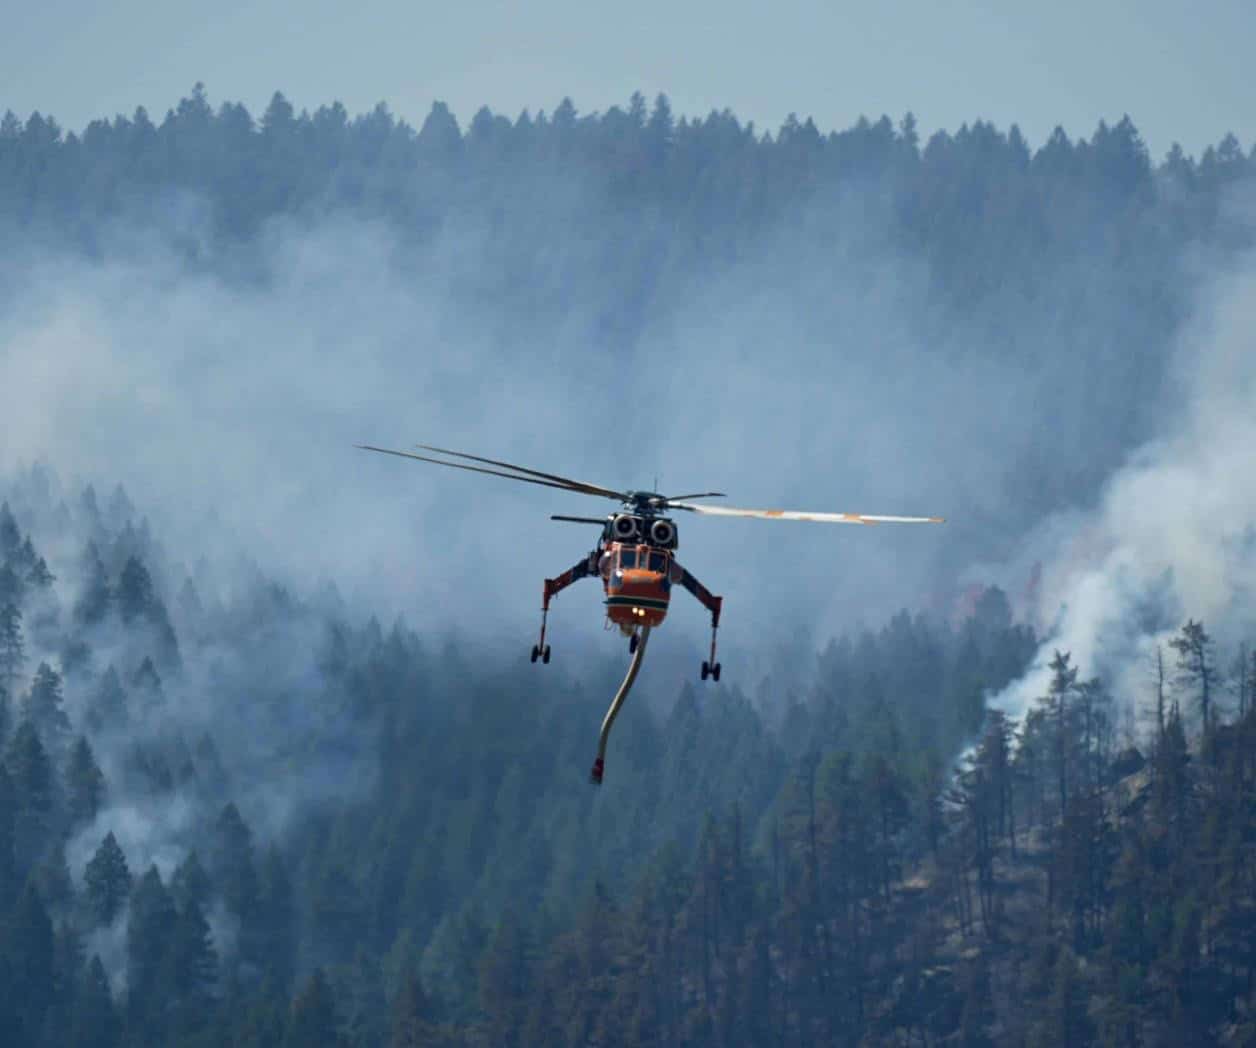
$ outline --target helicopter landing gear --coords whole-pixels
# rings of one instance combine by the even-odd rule
[[[639,644],[639,635],[635,632],[630,636],[629,645],[628,645],[630,654],[635,654]]]
[[[575,581],[589,576],[596,568],[598,550],[594,551],[556,578],[544,580],[543,593],[542,619],[539,642],[531,649],[531,660],[534,664],[539,658],[544,665],[550,663],[550,647],[545,643],[547,618],[551,598]]]
[[[718,683],[720,679],[721,665],[716,659],[716,637],[718,626],[718,610],[713,613],[712,634],[709,660],[704,660],[701,665],[701,680],[706,681],[709,677]]]
[[[550,660],[550,647],[545,642],[546,626],[548,611],[548,594],[547,592],[543,613],[539,643],[531,647],[530,660],[533,664],[540,658],[543,664],[548,664]]]
[[[590,783],[596,785],[601,785],[603,780],[604,766],[604,761],[602,757],[597,757],[593,763],[589,778]]]

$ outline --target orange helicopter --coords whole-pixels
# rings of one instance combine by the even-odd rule
[[[635,677],[651,630],[665,621],[673,586],[678,584],[690,592],[711,614],[710,658],[701,662],[700,679],[720,681],[721,665],[716,659],[716,639],[723,598],[712,593],[675,560],[679,530],[668,512],[679,511],[715,516],[854,524],[906,523],[942,523],[941,517],[875,516],[843,513],[748,509],[693,504],[684,500],[726,497],[720,492],[705,492],[666,496],[655,492],[621,491],[488,458],[417,443],[422,451],[464,460],[460,463],[415,453],[365,445],[357,448],[609,499],[620,503],[620,510],[605,517],[550,516],[552,520],[601,525],[602,533],[594,549],[561,575],[544,580],[540,638],[529,654],[532,662],[550,663],[551,649],[546,642],[547,617],[551,599],[574,582],[592,576],[601,578],[605,594],[606,619],[629,638],[629,652],[634,654],[633,664],[603,723],[598,755],[589,778],[596,784],[602,781],[606,743],[610,727]]]

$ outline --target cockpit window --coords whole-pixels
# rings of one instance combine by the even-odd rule
[[[622,549],[620,552],[620,558],[619,565],[621,569],[634,569],[637,565],[637,553],[635,549],[633,550]]]
[[[657,552],[653,552],[649,554],[649,570],[653,572],[664,573],[667,569],[667,559],[665,555]]]

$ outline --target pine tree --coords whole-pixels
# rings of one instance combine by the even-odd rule
[[[40,662],[25,702],[24,715],[38,730],[46,746],[53,752],[63,753],[71,731],[70,723],[63,707],[62,680],[59,674],[45,662]]]
[[[129,720],[127,697],[116,669],[111,663],[102,676],[100,682],[89,700],[86,718],[89,728],[95,733],[126,728]]]
[[[111,830],[106,835],[93,857],[86,865],[84,875],[85,898],[92,921],[98,926],[111,924],[122,908],[130,894],[132,880],[125,856]]]
[[[213,887],[207,873],[201,864],[197,853],[194,849],[175,870],[171,877],[170,890],[177,906],[182,910],[194,905],[203,911],[209,902]]]
[[[8,502],[4,501],[0,506],[0,560],[6,560],[18,551],[21,541],[20,532],[10,509]]]
[[[8,913],[11,906],[16,900],[20,883],[18,876],[15,847],[16,822],[18,815],[16,794],[7,769],[0,762],[0,913]]]
[[[29,721],[22,721],[10,743],[5,760],[12,783],[16,803],[15,850],[20,870],[28,870],[43,851],[43,846],[52,828],[52,820],[56,799],[53,767],[37,731]]]
[[[169,978],[172,989],[179,1002],[177,1024],[184,1031],[194,1029],[207,1020],[218,977],[218,962],[208,924],[199,905],[194,901],[190,901],[178,914],[171,938],[169,960]]]
[[[1093,1031],[1087,1012],[1087,996],[1085,987],[1081,982],[1074,956],[1066,947],[1058,951],[1050,997],[1044,1014],[1031,1039],[1031,1046],[1046,1048],[1050,1046],[1084,1046],[1089,1044]]]
[[[56,579],[51,573],[43,556],[36,556],[33,563],[28,569],[25,579],[27,584],[38,590],[48,590]]]
[[[1202,624],[1189,619],[1177,636],[1168,643],[1178,654],[1178,674],[1176,684],[1186,692],[1192,692],[1200,710],[1202,730],[1206,736],[1210,733],[1214,721],[1213,701],[1219,682],[1219,674],[1214,664],[1212,639],[1206,632]]]
[[[22,605],[26,594],[22,578],[15,569],[14,561],[0,561],[0,609],[9,604],[19,609]]]
[[[140,879],[133,893],[127,930],[127,967],[128,1009],[133,1023],[151,1039],[160,1039],[165,1033],[165,1001],[169,988],[169,962],[172,941],[178,913],[157,869],[154,864]]]
[[[12,706],[8,692],[4,685],[0,683],[0,750],[1,752],[9,740],[9,735],[13,725],[13,715]]]
[[[65,843],[59,839],[41,860],[32,876],[46,905],[53,914],[62,914],[74,900],[74,888],[65,853]]]
[[[137,556],[131,555],[127,559],[120,576],[116,592],[116,598],[123,623],[130,623],[138,618],[148,616],[154,604],[155,592],[151,576],[144,564]]]
[[[488,1027],[493,1043],[506,1047],[515,1044],[526,1014],[530,995],[530,949],[526,931],[512,912],[507,912],[499,923],[495,933],[480,962],[479,971],[479,989],[481,1009],[488,1017]]]
[[[72,749],[67,773],[68,811],[72,826],[80,826],[93,820],[103,805],[105,786],[104,776],[96,762],[93,752],[85,737],[80,736]]]
[[[54,1014],[46,1026],[60,1040],[68,1039],[70,1024],[70,1015],[79,985],[85,972],[85,957],[82,937],[76,923],[66,920],[56,925],[54,933]]]
[[[0,685],[10,694],[14,693],[15,685],[25,660],[25,647],[22,632],[22,620],[21,613],[15,603],[5,601],[0,596]]]
[[[985,954],[980,952],[966,967],[964,981],[964,1002],[961,1014],[958,1044],[965,1048],[985,1048],[992,1043],[987,1030],[994,1016],[991,998],[990,975]]]
[[[132,675],[130,682],[132,692],[136,697],[139,714],[144,715],[164,705],[165,699],[162,682],[151,657],[146,656]]]
[[[392,1026],[389,1048],[425,1048],[438,1043],[433,1006],[424,990],[418,972],[409,965],[404,972],[401,988],[394,1001],[392,1009]]]
[[[287,991],[293,976],[296,948],[297,918],[292,885],[279,852],[273,846],[267,853],[262,865],[257,922],[258,960],[263,970],[275,985]]]
[[[1072,760],[1072,719],[1070,707],[1072,698],[1075,691],[1078,668],[1071,665],[1069,652],[1062,653],[1056,650],[1049,666],[1052,676],[1047,695],[1039,701],[1053,737],[1054,761],[1056,766],[1059,806],[1061,817],[1067,806],[1069,791],[1069,773]]]
[[[122,1030],[120,1018],[115,1007],[106,973],[98,955],[93,955],[87,965],[75,995],[71,1023],[70,1043],[76,1048],[118,1048],[122,1043]]]
[[[316,969],[302,991],[295,999],[288,1028],[284,1040],[284,1048],[341,1048],[343,1043],[338,1032],[335,1003],[331,989],[321,969]]]
[[[244,922],[255,920],[258,897],[258,887],[251,833],[234,803],[228,803],[221,812],[214,826],[211,843],[210,868],[212,879],[230,910]]]
[[[28,883],[9,919],[2,947],[8,973],[7,989],[12,1001],[15,1023],[8,1035],[14,1045],[39,1044],[45,1017],[54,1000],[54,941],[52,924],[35,885]]]
[[[73,608],[74,619],[81,625],[94,625],[103,621],[107,615],[113,598],[113,592],[108,581],[107,573],[95,543],[89,543],[82,560],[84,578],[82,588]]]

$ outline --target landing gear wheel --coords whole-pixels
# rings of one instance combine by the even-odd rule
[[[604,768],[604,763],[601,757],[595,759],[590,773],[589,780],[591,784],[599,785],[603,782]]]
[[[630,638],[629,645],[629,651],[631,655],[636,652],[639,645],[639,637],[637,633],[633,633]]]
[[[711,673],[711,669],[707,661],[705,659],[701,665],[701,680],[706,681]]]
[[[540,655],[540,649],[535,645],[531,648],[530,661],[533,663],[535,663]]]
[[[721,664],[717,662],[711,669],[711,677],[716,682],[720,682]]]
[[[551,649],[549,645],[546,645],[541,657],[543,664],[548,664],[550,661]]]

